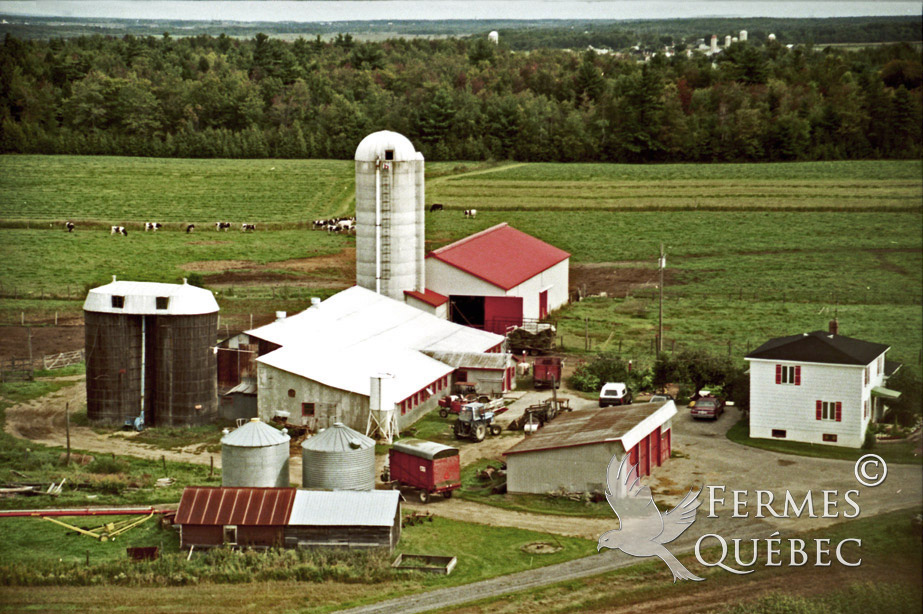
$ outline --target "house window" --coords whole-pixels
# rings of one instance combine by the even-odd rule
[[[829,442],[833,443],[837,442],[837,435],[835,434],[830,434],[826,433],[822,435],[822,438],[824,442]]]
[[[816,400],[816,420],[823,420],[840,422],[842,414],[842,402],[829,402],[820,400]]]
[[[293,398],[296,396],[296,393],[294,389],[288,389],[288,392],[287,390],[288,397]]]
[[[884,357],[883,355],[878,357],[877,362],[877,374],[882,374],[884,370]]]
[[[777,438],[786,438],[787,433],[786,430],[778,429],[772,429],[772,437]]]
[[[233,545],[237,545],[237,525],[227,525],[223,527],[223,539],[225,544]]]
[[[155,306],[157,310],[165,310],[169,308],[170,297],[156,297],[155,302]]]
[[[870,407],[870,403],[869,399],[865,399],[864,401],[863,410],[863,418],[868,418],[869,414]]]
[[[124,307],[124,302],[125,296],[113,295],[111,297],[111,307],[120,309]]]
[[[776,384],[780,384],[801,385],[801,366],[794,366],[780,365],[776,364]]]
[[[302,417],[315,417],[315,403],[302,403]]]
[[[870,367],[866,366],[864,370],[865,381],[865,385],[868,385],[870,382]]]

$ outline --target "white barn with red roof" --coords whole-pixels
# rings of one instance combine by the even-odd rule
[[[520,325],[525,321],[541,319],[568,301],[569,253],[502,223],[429,253],[425,262],[426,293],[405,292],[407,301],[432,313],[446,304],[448,320],[503,334],[509,326]]]

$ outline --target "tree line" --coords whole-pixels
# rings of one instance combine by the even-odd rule
[[[656,162],[754,161],[921,157],[923,70],[919,49],[909,44],[886,45],[857,51],[737,41],[713,57],[665,45],[652,57],[639,50],[614,53],[543,48],[521,53],[481,38],[393,39],[378,43],[356,41],[350,36],[288,42],[259,34],[245,41],[222,35],[179,38],[164,36],[85,37],[26,41],[7,35],[0,47],[0,151],[21,153],[250,158],[351,158],[358,142],[369,132],[386,128],[406,134],[429,160],[476,160]]]

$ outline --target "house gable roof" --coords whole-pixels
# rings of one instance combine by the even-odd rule
[[[792,361],[866,366],[889,349],[887,345],[869,342],[840,335],[835,335],[821,330],[813,332],[771,339],[747,355],[746,359],[783,360]]]
[[[569,253],[513,228],[504,222],[429,253],[426,258],[434,258],[505,290],[509,290],[570,257]]]

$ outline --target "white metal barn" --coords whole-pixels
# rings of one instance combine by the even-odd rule
[[[404,428],[435,407],[438,394],[449,387],[455,365],[431,357],[435,352],[461,352],[478,356],[485,353],[496,354],[508,362],[508,356],[502,353],[503,336],[455,324],[356,285],[297,314],[246,333],[269,347],[280,347],[257,358],[259,416],[267,422],[277,415],[286,416],[290,422],[309,426],[315,430],[340,422],[363,433],[368,425],[373,379],[387,373],[387,405],[394,407],[398,428]],[[512,379],[513,366],[510,362],[508,379]]]
[[[450,320],[503,334],[511,326],[522,325],[524,320],[539,320],[568,301],[569,253],[502,223],[427,254],[425,278],[428,292],[448,298],[448,316]]]
[[[639,476],[644,476],[670,458],[672,447],[672,418],[678,413],[673,400],[662,403],[647,403],[595,410],[586,410],[563,414],[504,453],[507,464],[507,487],[510,492],[532,493],[539,494],[562,490],[569,492],[601,492],[605,491],[606,469],[612,457],[622,458],[627,454],[632,464],[637,464]]]
[[[756,438],[771,438],[848,447],[862,447],[868,424],[881,417],[883,409],[878,402],[878,398],[895,398],[899,394],[884,387],[887,378],[901,366],[885,359],[889,346],[847,337],[831,332],[815,331],[807,333],[771,339],[746,356],[750,364],[750,436]],[[836,331],[835,320],[830,329]]]

